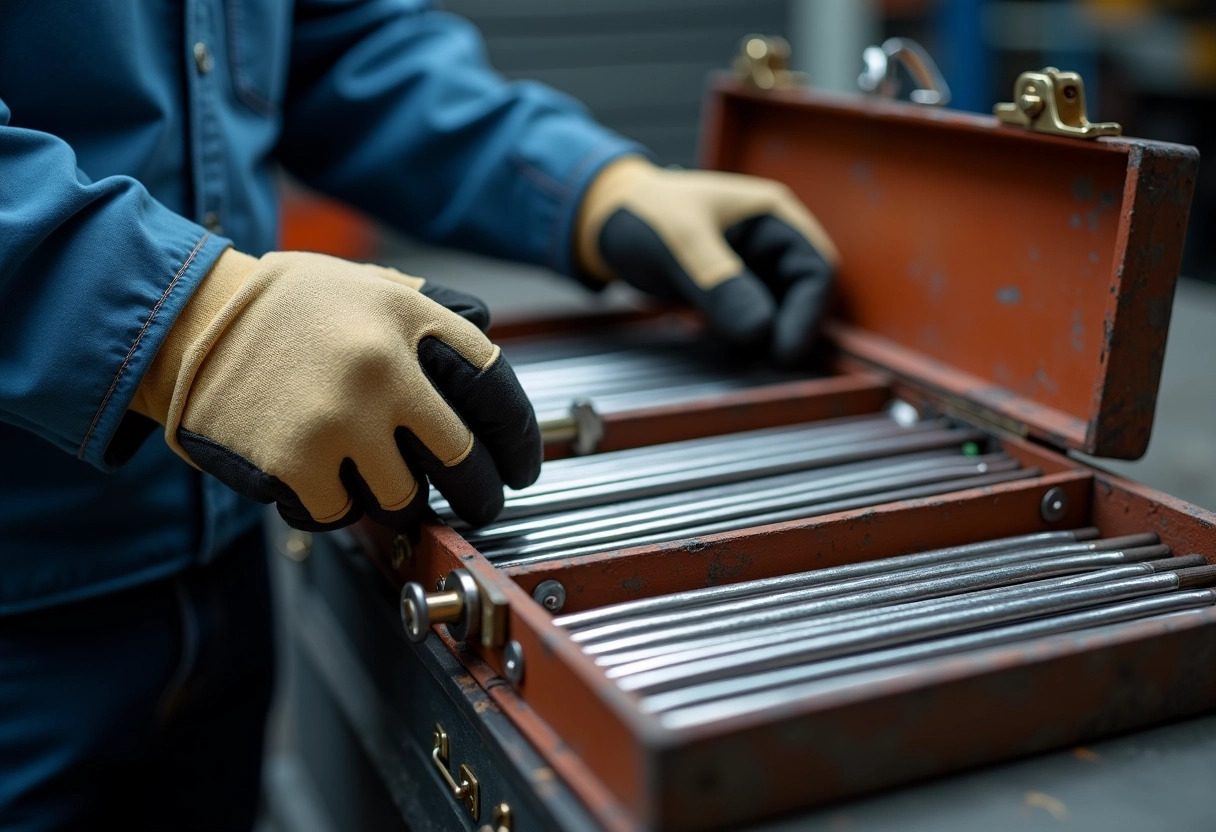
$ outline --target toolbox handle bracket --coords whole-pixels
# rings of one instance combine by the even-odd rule
[[[433,747],[431,755],[432,762],[447,785],[453,797],[468,809],[474,822],[479,819],[479,782],[465,763],[460,764],[459,771],[461,779],[459,784],[449,771],[449,738],[444,728],[436,723],[433,733]]]

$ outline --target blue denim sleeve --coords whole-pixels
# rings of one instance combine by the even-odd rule
[[[507,82],[487,65],[480,36],[470,24],[416,0],[303,0],[296,5],[290,81],[284,111],[284,136],[278,152],[286,166],[309,185],[357,206],[399,229],[433,241],[572,272],[573,220],[586,185],[606,163],[626,153],[645,153],[644,149],[597,124],[576,101],[540,84]]]
[[[137,181],[120,175],[91,182],[78,168],[70,146],[50,134],[12,126],[10,108],[0,99],[0,419],[30,431],[99,468],[108,469],[124,461],[154,426],[149,420],[126,411],[136,387],[180,308],[227,243],[156,202]]]

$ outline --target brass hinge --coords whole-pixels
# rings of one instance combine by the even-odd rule
[[[1122,125],[1114,122],[1093,123],[1088,120],[1085,103],[1083,81],[1078,73],[1047,67],[1040,71],[1023,72],[1015,82],[1013,96],[1015,101],[995,104],[993,112],[1001,123],[1022,127],[1038,132],[1083,139],[1121,135]]]
[[[736,76],[744,83],[762,90],[787,89],[804,86],[807,80],[804,73],[796,72],[789,69],[790,46],[787,40],[779,36],[765,36],[753,34],[743,38],[733,65]]]

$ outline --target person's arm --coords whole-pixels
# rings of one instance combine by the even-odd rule
[[[644,162],[645,151],[594,122],[578,103],[540,84],[505,82],[487,66],[479,36],[468,23],[438,11],[422,0],[302,0],[297,5],[281,158],[296,175],[320,190],[357,205],[390,223],[428,239],[551,267],[593,286],[618,277],[659,298],[689,302],[699,308],[717,333],[734,344],[765,352],[781,364],[800,365],[810,359],[836,265],[837,253],[821,226],[785,187],[764,179],[713,173],[664,171]]]
[[[162,206],[135,180],[120,175],[92,181],[78,169],[72,148],[54,135],[13,126],[9,107],[0,99],[0,420],[20,426],[97,467],[108,468],[123,461],[155,426],[151,421],[127,411],[135,390],[180,309],[229,242]]]
[[[288,89],[283,109],[284,131],[277,155],[296,176],[319,190],[357,206],[399,228],[432,241],[548,266],[568,275],[577,272],[572,256],[575,214],[588,183],[610,160],[644,149],[594,122],[579,103],[543,85],[527,82],[507,83],[487,65],[480,36],[470,24],[418,0],[300,0],[296,5]]]
[[[90,181],[78,168],[69,145],[46,133],[12,127],[8,107],[0,100],[0,417],[103,469],[122,463],[157,424],[166,425],[166,440],[181,456],[251,498],[276,503],[287,520],[303,528],[334,528],[367,514],[404,529],[414,527],[426,507],[428,478],[441,489],[456,511],[473,523],[487,523],[501,508],[503,482],[520,488],[536,478],[541,458],[540,436],[531,407],[501,353],[480,333],[489,316],[471,298],[386,269],[305,253],[274,253],[256,260],[162,206],[129,176]]]

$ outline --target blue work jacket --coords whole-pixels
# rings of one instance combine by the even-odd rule
[[[225,246],[259,254],[275,247],[277,220],[274,180],[276,167],[403,230],[431,240],[571,271],[572,222],[584,187],[605,162],[639,148],[593,122],[577,103],[539,84],[507,83],[487,67],[479,37],[470,25],[417,0],[17,0],[0,5],[0,613],[18,612],[106,592],[165,576],[210,558],[258,521],[261,510],[174,456],[150,421],[127,410],[136,388],[177,314]]]

